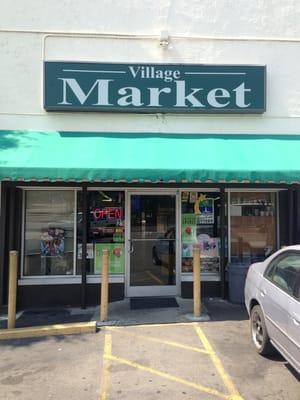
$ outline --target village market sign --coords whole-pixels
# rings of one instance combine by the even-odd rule
[[[44,62],[44,108],[48,111],[106,111],[129,112],[160,112],[232,113],[263,113],[265,109],[265,82],[266,70],[265,66],[234,65],[158,64],[118,64],[96,63],[52,62]]]

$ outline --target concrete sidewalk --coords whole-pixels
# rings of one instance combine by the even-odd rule
[[[47,308],[22,310],[17,312],[16,319],[16,328],[34,327],[57,324],[75,323],[84,322],[88,322],[93,320],[93,316],[95,312],[95,307],[85,309],[66,307],[68,308]],[[0,317],[0,329],[7,329],[7,315],[3,314]]]
[[[179,307],[165,308],[130,309],[130,299],[125,299],[121,301],[115,302],[109,304],[109,320],[101,325],[127,325],[150,324],[188,322],[187,315],[192,313],[193,307],[193,299],[176,298]],[[95,321],[99,321],[100,312],[99,307],[90,307],[84,310],[80,308],[67,308],[30,309],[18,312],[16,323],[16,328],[43,326],[47,325],[73,323]],[[211,320],[217,321],[228,320],[243,320],[248,318],[247,314],[243,305],[235,305],[219,298],[203,298],[202,316],[202,320],[206,321]],[[5,329],[7,325],[6,315],[0,315],[0,329]]]
[[[189,320],[188,315],[192,313],[193,309],[193,300],[189,299],[184,299],[180,297],[175,297],[179,307],[157,308],[135,309],[130,309],[130,300],[129,298],[109,304],[109,321],[100,324],[105,325],[115,325],[124,326],[129,325],[152,324],[175,323],[188,322]],[[204,321],[208,321],[210,319],[205,306],[203,302],[201,319]],[[99,320],[100,311],[98,307],[94,314],[94,320]]]

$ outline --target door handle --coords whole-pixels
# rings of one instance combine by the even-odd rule
[[[300,326],[300,321],[295,318],[293,318],[293,322],[296,326]]]
[[[264,297],[265,297],[267,293],[266,289],[261,289],[260,292],[261,296]]]
[[[300,326],[300,317],[295,313],[293,313],[293,317],[292,318],[293,322],[296,326]]]
[[[134,250],[132,240],[129,240],[129,252],[130,254],[133,253]]]

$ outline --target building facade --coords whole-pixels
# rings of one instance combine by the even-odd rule
[[[212,1],[159,1],[117,1],[111,2],[55,1],[39,6],[35,0],[10,2],[5,0],[1,4],[0,23],[1,80],[0,85],[0,170],[1,186],[0,255],[0,306],[7,303],[8,252],[15,249],[19,252],[18,307],[98,304],[101,276],[101,256],[103,248],[110,250],[110,300],[118,300],[125,297],[174,295],[192,298],[192,250],[195,245],[201,249],[202,289],[205,296],[227,296],[227,269],[233,265],[242,267],[263,259],[282,246],[297,243],[300,229],[299,200],[300,166],[298,159],[300,144],[300,111],[297,55],[300,41],[299,15],[300,7],[295,1]]]

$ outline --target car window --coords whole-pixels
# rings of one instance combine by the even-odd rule
[[[298,277],[300,273],[300,254],[296,253],[287,253],[289,254],[282,255],[273,261],[271,268],[268,268],[266,275],[268,279],[283,290],[290,295],[295,296],[295,291],[299,289],[297,288],[298,282]]]

